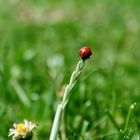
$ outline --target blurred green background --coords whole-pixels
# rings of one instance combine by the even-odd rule
[[[93,56],[86,62],[86,66],[81,75],[76,86],[73,90],[73,94],[65,112],[65,116],[62,127],[65,123],[65,131],[62,129],[62,134],[66,133],[68,140],[92,140],[96,139],[113,140],[120,139],[120,129],[124,129],[129,108],[131,104],[136,102],[137,104],[132,117],[129,132],[126,139],[130,139],[137,140],[140,133],[140,56],[140,1],[138,0],[79,0],[0,0],[0,95],[0,120],[1,124],[0,131],[0,140],[8,139],[8,131],[14,122],[22,122],[25,118],[38,124],[38,128],[35,132],[34,140],[40,140],[49,139],[49,135],[56,107],[62,97],[64,89],[69,80],[71,74],[79,60],[78,52],[80,48],[86,45],[90,47],[93,51]]]

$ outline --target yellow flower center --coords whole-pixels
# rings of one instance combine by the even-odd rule
[[[16,129],[18,133],[22,135],[26,135],[27,131],[27,127],[26,129],[25,124],[21,123],[19,124],[17,124]]]

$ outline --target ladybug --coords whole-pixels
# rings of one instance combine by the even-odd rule
[[[90,48],[88,47],[84,47],[80,49],[79,54],[82,59],[85,60],[89,58],[90,58],[90,57],[92,54],[92,52]]]

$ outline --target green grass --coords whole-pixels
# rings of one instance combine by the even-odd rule
[[[81,47],[85,45],[91,47],[93,51],[93,55],[87,63],[76,86],[73,90],[73,95],[66,109],[65,118],[65,131],[69,140],[110,140],[114,140],[125,139],[136,140],[140,134],[140,85],[139,87],[140,79],[140,26],[139,24],[140,18],[139,14],[140,10],[140,2],[137,0],[130,1],[98,0],[59,0],[35,0],[26,1],[14,0],[1,0],[0,3],[0,88],[0,120],[1,124],[0,131],[0,140],[11,139],[7,137],[9,129],[14,122],[19,122],[25,119],[38,123],[38,128],[35,133],[39,140],[49,139],[50,131],[56,108],[62,97],[63,89],[68,82],[71,74],[74,69],[76,64],[79,60],[78,52]],[[137,103],[130,119],[130,124],[128,118],[128,114],[130,106],[135,102]],[[125,135],[128,138],[120,137],[127,131]],[[121,134],[120,129],[126,131]],[[128,121],[129,126],[125,125]]]

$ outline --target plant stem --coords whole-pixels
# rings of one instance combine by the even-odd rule
[[[130,106],[129,111],[127,117],[125,126],[124,131],[125,133],[127,130],[128,128],[129,130],[132,119],[133,112],[135,107],[136,103],[135,103]]]
[[[77,79],[79,76],[83,68],[85,63],[84,62],[83,60],[80,60],[77,64],[76,68],[73,72],[71,76],[69,84],[67,85],[65,90],[64,95],[62,102],[58,105],[54,119],[54,121],[52,127],[52,128],[50,136],[50,140],[56,140],[58,130],[59,130],[60,123],[61,121],[61,117],[66,105],[68,102],[70,98],[70,94],[71,96],[70,92],[73,88],[77,81]]]
[[[130,106],[129,110],[126,120],[125,126],[123,132],[122,130],[121,139],[124,140],[125,138],[128,134],[131,126],[133,113],[134,111],[134,109],[136,105],[136,103],[134,103]]]
[[[64,109],[60,104],[59,104],[57,108],[54,120],[51,132],[50,139],[51,140],[55,140],[56,138],[59,127],[61,119],[62,113]]]

